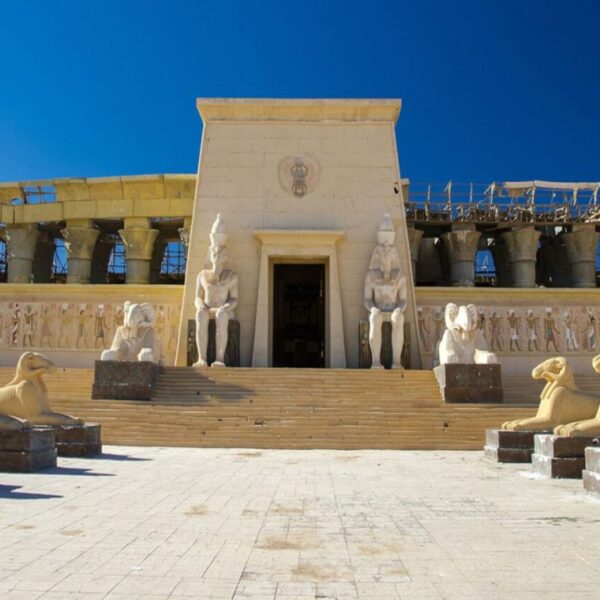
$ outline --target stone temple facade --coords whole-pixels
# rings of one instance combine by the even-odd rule
[[[159,175],[0,183],[0,251],[0,322],[1,366],[13,366],[24,348],[39,349],[62,367],[90,367],[109,344],[116,328],[123,322],[123,301],[148,302],[156,309],[156,329],[162,343],[164,364],[188,365],[192,336],[196,275],[206,265],[210,227],[220,212],[228,223],[230,260],[239,280],[239,350],[241,366],[357,368],[360,354],[359,324],[367,318],[363,296],[363,283],[383,213],[389,213],[397,233],[396,244],[401,268],[409,280],[405,317],[407,359],[411,368],[431,368],[444,328],[443,312],[447,302],[479,306],[479,327],[507,374],[525,374],[545,357],[555,354],[568,355],[575,371],[588,372],[591,356],[598,354],[599,293],[596,287],[597,242],[595,204],[584,214],[573,210],[540,211],[530,192],[537,184],[504,186],[505,198],[529,194],[525,206],[503,205],[493,188],[486,206],[471,201],[437,206],[429,197],[415,202],[410,181],[401,177],[395,131],[402,103],[395,100],[277,100],[201,99],[196,103],[204,125],[198,175]],[[493,281],[481,281],[477,267],[480,253],[488,254],[495,265]],[[593,184],[582,184],[581,190],[593,190]]]

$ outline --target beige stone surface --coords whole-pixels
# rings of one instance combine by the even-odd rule
[[[592,359],[600,350],[600,289],[538,288],[468,288],[446,287],[415,287],[418,310],[418,323],[424,358],[423,368],[431,368],[436,346],[444,332],[444,308],[449,301],[458,304],[474,303],[478,306],[479,320],[478,326],[490,350],[498,356],[504,374],[528,377],[532,369],[543,360],[559,354],[567,357],[575,375],[593,376],[594,372],[591,365]],[[511,310],[516,317],[515,330],[512,334],[509,320]],[[554,324],[553,334],[549,336],[545,320]],[[569,314],[574,322],[569,328],[566,323]]]
[[[67,219],[120,218],[131,217],[138,218],[185,217],[191,215],[196,181],[196,176],[192,174],[167,174],[96,178],[72,178],[27,182],[0,183],[0,203],[5,203],[21,196],[21,187],[26,185],[47,186],[54,186],[56,191],[56,202],[24,205],[1,205],[1,221],[5,223],[27,223],[61,221]]]
[[[182,287],[170,285],[110,285],[70,284],[65,285],[49,284],[1,284],[0,289],[0,366],[14,366],[24,350],[42,351],[59,367],[92,367],[102,351],[109,347],[116,330],[123,322],[123,304],[128,300],[139,303],[149,302],[156,312],[156,332],[161,342],[164,364],[173,365],[179,322]]]
[[[397,246],[403,272],[411,273],[410,251],[407,236],[394,127],[400,108],[400,101],[354,100],[297,100],[198,100],[198,107],[204,122],[199,171],[192,225],[177,363],[184,364],[186,320],[193,317],[193,282],[205,259],[209,229],[217,213],[221,212],[229,225],[231,253],[240,284],[240,300],[237,313],[241,328],[241,364],[251,365],[258,297],[261,243],[253,234],[254,230],[280,229],[344,231],[344,238],[336,245],[346,361],[348,367],[358,366],[358,322],[366,316],[363,304],[363,281],[382,214],[388,211],[398,228]],[[316,163],[319,169],[318,182],[299,198],[282,185],[279,166],[289,157],[296,157],[308,165]],[[414,294],[410,292],[405,318],[414,327]],[[420,363],[416,334],[412,334],[413,367]]]
[[[416,599],[421,600],[596,599],[600,583],[598,535],[600,526],[594,515],[600,508],[600,499],[583,491],[580,480],[535,480],[528,465],[499,465],[484,461],[481,452],[303,451],[214,450],[114,447],[106,447],[103,459],[62,459],[58,468],[40,474],[4,474],[0,486],[0,596],[5,600],[75,600],[181,600],[186,598],[222,600],[351,600]]]

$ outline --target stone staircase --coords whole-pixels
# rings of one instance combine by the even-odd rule
[[[482,449],[486,428],[496,427],[505,420],[532,415],[536,408],[513,405],[448,405],[443,403],[432,371],[384,371],[329,369],[200,369],[167,367],[162,369],[153,399],[149,402],[137,401],[91,400],[92,369],[69,369],[46,379],[53,408],[102,424],[104,444],[206,447],[377,449]],[[1,368],[0,385],[13,377],[14,370]]]

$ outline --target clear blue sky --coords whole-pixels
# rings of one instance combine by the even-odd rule
[[[515,179],[600,180],[600,1],[513,0],[448,2],[306,0],[302,2],[268,1],[116,1],[0,0],[0,181],[75,176],[99,176],[171,172],[196,172],[201,125],[195,106],[195,97],[401,97],[404,104],[397,131],[402,174],[416,181],[499,181]]]

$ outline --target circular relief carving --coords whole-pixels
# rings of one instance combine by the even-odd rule
[[[289,156],[285,157],[280,161],[279,168],[279,179],[281,187],[288,193],[300,198],[310,193],[315,189],[319,179],[320,170],[317,160],[312,156]]]

